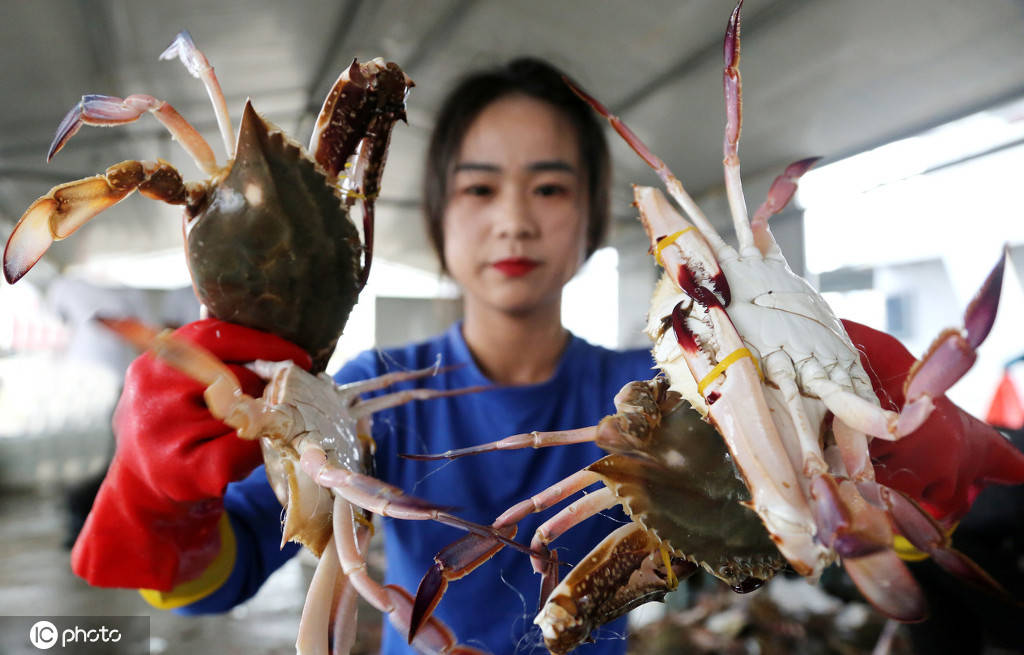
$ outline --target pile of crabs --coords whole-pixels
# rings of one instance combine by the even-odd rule
[[[768,226],[768,218],[787,204],[812,160],[797,161],[775,180],[764,203],[749,217],[741,185],[737,151],[741,122],[740,3],[730,17],[724,43],[725,134],[723,171],[737,246],[726,243],[668,168],[630,129],[586,93],[576,89],[655,170],[683,214],[657,189],[634,186],[635,200],[656,261],[665,271],[653,294],[647,325],[660,375],[627,384],[615,398],[616,415],[570,433],[518,435],[469,449],[411,458],[447,459],[498,449],[594,442],[609,455],[505,511],[489,526],[473,524],[372,477],[368,422],[375,411],[407,401],[460,392],[406,391],[362,402],[360,395],[431,371],[396,373],[341,388],[321,373],[367,277],[372,253],[373,211],[392,127],[403,115],[411,80],[392,62],[352,63],[325,99],[308,151],[261,118],[247,102],[236,141],[214,71],[185,32],[163,55],[178,58],[207,85],[230,158],[220,167],[208,143],[167,103],[147,95],[83,97],[62,122],[48,156],[55,154],[82,125],[128,124],[150,111],[182,143],[210,179],[188,183],[164,161],[125,161],[94,177],[59,185],[28,207],[4,250],[4,276],[12,283],[21,278],[52,244],[134,191],[184,207],[185,234],[195,289],[211,316],[282,335],[312,353],[313,375],[289,364],[259,364],[269,382],[262,398],[245,397],[231,371],[205,351],[127,321],[112,327],[208,385],[207,403],[242,439],[260,439],[272,486],[286,510],[285,538],[300,541],[320,558],[300,623],[298,652],[348,651],[357,593],[389,617],[421,652],[469,652],[432,613],[450,580],[466,575],[505,545],[523,550],[541,575],[541,607],[535,620],[551,653],[566,653],[588,639],[594,629],[651,600],[659,600],[701,567],[740,593],[755,590],[786,567],[813,583],[837,561],[873,607],[900,622],[925,617],[924,597],[899,554],[929,554],[943,569],[1000,593],[999,584],[950,544],[949,534],[970,504],[937,508],[872,465],[872,456],[924,437],[940,447],[954,436],[1001,465],[978,469],[973,485],[1024,482],[1024,457],[992,429],[958,409],[943,395],[970,367],[996,316],[1005,256],[1001,258],[965,312],[963,328],[943,330],[919,362],[889,336],[835,317],[818,292],[791,271]],[[441,521],[469,531],[467,536],[438,553],[414,599],[407,591],[373,581],[364,565],[370,514]],[[547,545],[574,525],[619,504],[632,521],[613,531],[561,581],[558,558]],[[544,522],[528,547],[509,538],[521,518],[552,507],[599,482],[602,486]],[[279,257],[299,243],[321,243],[320,249],[301,248],[303,259]],[[362,201],[362,240],[350,215],[356,200]],[[864,347],[887,356],[871,363],[862,354]]]

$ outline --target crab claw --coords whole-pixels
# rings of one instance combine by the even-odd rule
[[[897,441],[873,440],[869,444],[877,482],[907,494],[945,527],[949,528],[964,516],[979,493],[989,484],[1024,484],[1024,455],[996,430],[970,415],[943,395],[934,399],[935,408],[918,430]],[[887,334],[844,319],[844,327],[858,349],[876,395],[897,410],[904,405],[903,384],[916,360],[898,340]]]
[[[688,221],[678,213],[660,190],[649,187],[634,185],[634,203],[640,214],[640,219],[651,239],[651,246],[657,259],[670,274],[678,286],[692,298],[699,299],[701,291],[700,287],[713,290],[723,306],[727,307],[731,301],[731,291],[727,280],[710,246],[701,233]]]
[[[47,195],[38,199],[26,210],[11,233],[4,251],[3,262],[4,276],[11,285],[19,280],[32,268],[55,241],[65,238],[89,220],[126,197],[136,187],[113,188],[104,174],[52,187]]]
[[[892,534],[886,518],[881,510],[868,504],[860,495],[851,481],[847,480],[838,481],[827,473],[813,478],[810,487],[811,508],[819,529],[818,538],[845,559],[863,557],[890,548],[892,541]]]
[[[863,596],[878,610],[887,616],[902,622],[914,622],[924,620],[927,615],[927,606],[922,591],[905,565],[893,550],[883,550],[864,557],[843,560],[844,569],[853,581]]]
[[[466,575],[497,553],[505,545],[497,540],[474,534],[469,534],[447,546],[435,555],[433,565],[421,580],[412,607],[409,622],[408,643],[412,644],[419,630],[427,623],[447,589],[449,580],[456,580]],[[510,525],[499,529],[502,534],[509,538],[515,537],[516,525]]]
[[[920,557],[930,555],[938,565],[951,574],[972,585],[1009,600],[1011,595],[996,581],[976,563],[964,554],[953,548],[948,532],[942,529],[941,525],[911,499],[901,492],[883,487],[879,491],[890,509],[891,514],[897,527],[904,538],[921,553]]]
[[[909,407],[921,402],[922,398],[933,398],[941,395],[966,373],[976,360],[976,349],[988,335],[994,322],[1000,297],[1006,254],[1005,247],[997,263],[965,311],[963,330],[949,329],[940,334],[929,348],[922,360],[911,369],[904,387],[904,393]]]

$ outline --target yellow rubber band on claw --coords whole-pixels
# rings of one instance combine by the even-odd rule
[[[763,375],[759,367],[757,360],[747,348],[740,348],[733,352],[718,363],[698,384],[698,393],[703,397],[705,389],[728,368],[740,359],[744,357],[749,357],[752,361],[759,376],[763,381]]]
[[[364,516],[360,514],[356,514],[354,517],[355,522],[367,528],[370,532],[371,537],[375,535],[375,528],[373,522]]]
[[[666,546],[663,543],[660,547],[661,556],[667,573],[666,582],[667,586],[672,590],[676,589],[679,583],[679,581],[675,574],[671,564],[671,560],[669,552]]]
[[[901,560],[912,562],[922,561],[929,558],[930,555],[918,549],[907,539],[901,535],[895,534],[893,538],[893,549]],[[951,537],[959,523],[954,523],[946,532],[947,538]]]
[[[665,268],[665,265],[661,257],[661,254],[664,249],[671,245],[681,236],[688,231],[695,230],[695,227],[690,226],[660,239],[657,243],[655,249],[655,257],[658,264]]]

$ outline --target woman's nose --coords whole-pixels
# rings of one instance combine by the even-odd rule
[[[495,220],[495,227],[497,235],[504,238],[530,238],[537,235],[538,226],[532,214],[526,193],[518,192],[507,192],[498,205]]]

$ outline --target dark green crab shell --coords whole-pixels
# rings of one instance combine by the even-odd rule
[[[313,357],[313,372],[323,371],[358,297],[362,243],[336,188],[330,184],[325,173],[304,150],[276,128],[271,128],[247,102],[239,133],[235,158],[222,178],[211,181],[203,205],[188,209],[191,217],[186,223],[188,260],[196,293],[213,317],[276,334],[304,348]]]
[[[612,440],[598,439],[598,444],[613,453],[587,467],[599,474],[620,499],[627,513],[669,547],[676,555],[701,566],[739,592],[753,591],[786,565],[786,561],[779,552],[757,514],[745,505],[750,499],[749,491],[737,470],[721,437],[712,425],[702,420],[698,412],[671,391],[666,397],[667,381],[660,378],[650,382],[635,382],[628,386],[635,390],[633,400],[646,409],[630,414],[619,413],[603,420],[618,422],[603,433],[615,435]],[[651,427],[648,417],[660,415],[660,420]]]

